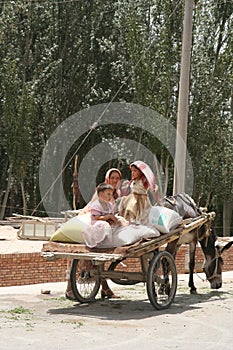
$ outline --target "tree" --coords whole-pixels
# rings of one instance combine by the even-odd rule
[[[152,109],[164,117],[175,127],[176,123],[179,80],[183,3],[171,0],[116,0],[108,2],[103,0],[89,1],[34,1],[22,0],[0,2],[0,40],[1,44],[0,61],[1,164],[0,177],[2,216],[4,216],[5,206],[15,206],[12,210],[21,212],[36,209],[36,214],[45,215],[41,196],[39,190],[39,166],[43,150],[53,131],[69,116],[90,106],[121,101],[139,104]],[[188,131],[188,151],[192,159],[195,177],[194,199],[202,205],[207,204],[221,213],[223,209],[223,202],[232,199],[232,114],[231,107],[232,41],[231,37],[232,25],[231,6],[228,0],[215,1],[205,0],[201,2],[196,2],[193,39],[190,108]],[[131,138],[147,146],[157,157],[166,175],[165,192],[171,193],[173,177],[173,160],[166,148],[153,136],[159,125],[154,125],[151,133],[145,132],[144,128],[126,128],[120,125],[92,130],[90,137],[79,150],[79,164],[90,148],[105,139],[121,137]],[[81,137],[67,155],[68,164],[62,175],[65,179],[64,186],[68,199],[71,195],[71,188],[73,168],[72,159],[73,154],[81,142]],[[61,149],[66,140],[58,140]],[[124,160],[112,160],[115,165],[118,161],[125,165]],[[54,150],[52,157],[56,157],[58,150]],[[57,205],[58,214],[60,206],[58,198]]]
[[[232,49],[231,32],[232,25],[231,6],[229,2],[217,2],[213,4],[206,0],[204,3],[199,3],[196,12],[196,18],[193,48],[192,73],[191,98],[191,106],[189,130],[189,143],[192,154],[196,177],[195,178],[195,195],[208,206],[220,208],[219,204],[231,197],[233,192],[232,183],[232,164],[229,164],[229,159],[232,155],[232,118],[230,109],[231,97],[231,86],[232,62],[230,53]],[[204,32],[202,25],[207,29]]]

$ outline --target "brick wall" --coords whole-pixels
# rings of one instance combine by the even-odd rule
[[[7,286],[14,286],[52,282],[60,282],[65,281],[65,274],[67,259],[59,259],[52,261],[48,261],[40,256],[40,253],[17,253],[15,254],[0,254],[0,287]],[[188,253],[188,246],[182,246],[179,250],[176,259],[177,273],[187,273]],[[223,271],[233,271],[233,247],[224,252],[222,256],[224,261]],[[203,262],[203,253],[200,247],[198,247],[196,253],[196,271],[200,273]],[[130,271],[137,269],[135,262],[137,261],[137,265],[139,266],[139,259],[127,259],[127,269]]]
[[[14,254],[1,254],[0,257],[0,287],[5,286],[17,286],[21,285],[42,283],[53,282],[60,282],[65,280],[66,260],[64,259],[60,259],[53,261],[47,261],[39,255],[41,253],[18,253]]]

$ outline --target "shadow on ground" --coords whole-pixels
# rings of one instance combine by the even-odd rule
[[[187,294],[177,294],[171,306],[165,310],[156,310],[151,304],[148,299],[136,300],[127,300],[121,299],[113,300],[102,300],[98,299],[91,303],[85,304],[81,304],[75,301],[72,306],[54,308],[48,310],[48,313],[52,315],[56,314],[78,316],[82,315],[83,317],[103,319],[106,320],[123,320],[142,319],[152,317],[156,315],[171,314],[180,314],[190,310],[201,309],[207,306],[203,304],[221,300],[226,300],[230,297],[232,297],[232,293],[217,291],[211,291],[204,294],[191,295]]]

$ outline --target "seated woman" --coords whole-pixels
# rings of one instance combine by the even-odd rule
[[[120,170],[116,168],[111,168],[106,172],[105,179],[105,183],[110,184],[113,188],[113,193],[112,197],[111,202],[115,205],[115,200],[123,196],[127,196],[130,192],[131,190],[130,185],[130,181],[122,179],[122,174]],[[88,213],[91,203],[98,199],[98,195],[96,190],[91,199],[86,206],[83,209],[81,209]],[[114,212],[116,209],[114,206]]]

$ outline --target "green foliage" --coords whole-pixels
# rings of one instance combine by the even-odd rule
[[[210,3],[208,0],[203,3],[199,3],[196,13],[196,18],[194,34],[195,40],[193,45],[191,97],[189,133],[189,148],[192,152],[192,156],[196,177],[196,193],[199,198],[206,202],[209,194],[211,195],[211,204],[216,206],[218,202],[232,197],[233,192],[232,181],[232,176],[233,170],[231,161],[232,157],[233,126],[232,119],[232,63],[230,51],[232,53],[232,16],[230,16],[232,7],[229,2],[216,2],[209,7]],[[202,24],[206,27],[203,31]]]
[[[78,111],[95,104],[126,101],[140,104],[156,111],[166,118],[175,126],[177,113],[183,10],[183,3],[169,0],[57,1],[22,1],[5,1],[0,4],[0,144],[0,188],[2,194],[6,186],[10,163],[13,167],[13,174],[9,204],[21,208],[26,206],[33,210],[40,201],[38,182],[38,170],[43,149],[51,134],[62,121]],[[204,205],[207,201],[212,207],[233,195],[232,167],[233,143],[232,92],[232,6],[229,1],[205,1],[197,1],[194,13],[190,105],[188,133],[188,150],[193,162],[195,178],[194,198]],[[168,168],[169,190],[171,190],[173,175],[173,163],[164,146],[151,135],[160,126],[156,125],[150,134],[136,128],[125,130],[124,125],[97,128],[85,142],[79,151],[80,162],[93,146],[105,139],[119,137],[140,140],[157,156],[163,169]],[[65,172],[65,188],[67,197],[71,197],[72,168],[74,163],[70,162]],[[119,165],[126,169],[123,156],[121,160],[112,160],[105,166]],[[82,140],[80,138],[67,155],[68,162]],[[101,169],[99,179],[106,170]],[[25,193],[20,193],[23,184]],[[25,194],[26,203],[22,200]]]
[[[32,311],[29,309],[23,308],[25,307],[20,306],[20,307],[15,308],[8,311],[10,313],[13,315],[14,314],[32,314]]]

